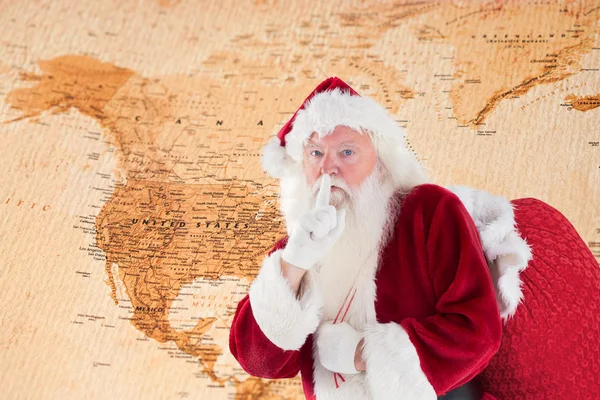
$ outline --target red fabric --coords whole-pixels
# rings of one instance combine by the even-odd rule
[[[513,318],[505,325],[500,348],[478,379],[486,391],[484,400],[535,399],[600,399],[600,269],[592,254],[574,228],[562,214],[543,202],[533,199],[514,200],[516,226],[532,248],[534,258],[522,274],[524,299]],[[402,319],[401,324],[411,332],[411,337],[421,354],[439,353],[435,359],[424,358],[423,368],[439,388],[452,379],[444,371],[438,372],[441,363],[451,363],[454,356],[459,364],[466,356],[463,351],[450,354],[443,347],[427,346],[431,338],[424,333],[429,327],[436,338],[441,335],[443,340],[456,340],[442,335],[453,333],[436,323],[439,317],[427,315],[438,306],[431,301],[445,285],[430,279],[418,280],[422,268],[408,268],[411,264],[422,266],[431,257],[442,260],[444,255],[436,247],[421,251],[426,240],[435,237],[433,226],[442,227],[434,213],[426,212],[436,200],[423,195],[406,199],[397,227],[396,237],[386,250],[377,280],[377,315],[380,322]],[[246,371],[253,375],[268,378],[290,377],[301,370],[306,397],[312,400],[312,334],[299,352],[283,352],[265,338],[253,319],[249,303],[246,297],[238,306],[230,338],[231,351]],[[453,285],[471,292],[477,287],[463,288],[463,281],[475,283],[481,278],[464,277],[464,269],[457,268]],[[457,306],[444,295],[439,297],[444,309]],[[457,371],[466,378],[475,373],[476,369]],[[462,225],[456,218],[447,218],[450,225]],[[436,271],[433,261],[428,271]],[[451,251],[446,260],[450,260],[455,252]],[[282,241],[274,249],[285,246]],[[448,279],[442,274],[442,283]],[[403,251],[406,259],[399,257]]]
[[[482,370],[500,345],[501,325],[493,286],[474,223],[458,198],[450,192],[438,186],[428,184],[417,187],[403,200],[402,209],[397,219],[393,236],[382,253],[380,267],[376,275],[377,299],[375,307],[379,323],[398,322],[405,328],[420,357],[422,369],[439,395],[470,379]],[[299,351],[283,351],[268,340],[261,331],[253,317],[247,296],[238,305],[230,333],[230,350],[243,368],[252,375],[271,379],[291,377],[300,370],[306,398],[314,398],[313,383],[312,334]],[[278,243],[273,250],[281,248],[284,244]]]
[[[230,334],[229,346],[232,353],[246,372],[253,376],[270,379],[295,377],[300,369],[300,351],[285,351],[275,345],[266,337],[258,326],[254,318],[248,295],[246,295],[238,304],[234,317]],[[284,247],[288,239],[283,239],[276,244],[269,254]]]
[[[484,369],[499,347],[502,327],[491,277],[474,222],[458,198],[444,189],[431,185],[421,185],[406,199],[399,217],[399,229],[383,256],[383,264],[398,267],[381,269],[377,279],[391,284],[378,285],[376,312],[379,323],[399,322],[407,332],[419,355],[423,371],[438,394],[442,394],[470,380]]]
[[[497,400],[494,396],[488,393],[484,393],[482,398],[480,399],[483,400]]]
[[[301,106],[284,126],[280,130],[277,135],[280,140],[281,146],[285,147],[286,143],[285,136],[291,131],[295,119],[298,112],[306,107],[307,103],[317,94],[327,91],[338,89],[345,91],[354,96],[360,96],[355,90],[342,80],[336,77],[330,77],[319,84],[313,91],[303,102]]]
[[[600,400],[600,269],[593,255],[570,222],[557,210],[538,200],[527,198],[513,201],[518,229],[532,248],[533,259],[522,274],[524,301],[517,309],[515,316],[505,326],[500,349],[480,378],[483,387],[499,400],[518,399],[561,399]]]

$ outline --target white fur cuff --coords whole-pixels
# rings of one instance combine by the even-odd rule
[[[437,399],[437,396],[434,389],[421,369],[419,356],[406,331],[399,324],[393,323],[379,324],[366,328],[364,336],[363,358],[367,365],[366,380],[373,398],[380,400],[394,399],[413,400]]]
[[[249,290],[249,298],[254,317],[265,336],[273,343],[284,350],[298,350],[304,343],[308,335],[316,331],[320,321],[320,311],[322,304],[322,298],[310,276],[306,276],[304,282],[308,284],[301,299],[297,299],[288,282],[283,276],[281,270],[281,256],[282,250],[278,250],[265,258],[260,272]]]

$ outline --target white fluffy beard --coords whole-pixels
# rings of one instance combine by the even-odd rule
[[[325,258],[312,271],[324,292],[325,305],[323,311],[324,320],[335,318],[347,292],[354,283],[369,283],[373,279],[380,249],[389,239],[392,223],[399,210],[399,204],[393,195],[395,190],[392,178],[379,161],[374,170],[359,187],[350,188],[342,181],[333,176],[331,185],[345,188],[345,195],[333,189],[330,203],[337,207],[341,206],[346,208],[346,224],[344,232]],[[281,208],[286,220],[288,233],[290,233],[298,218],[313,207],[316,196],[316,190],[320,185],[320,179],[311,187],[307,184],[303,170],[299,166],[296,174],[281,179]],[[361,326],[369,316],[361,315],[356,324]]]
[[[378,161],[373,171],[358,188],[349,188],[345,182],[333,176],[331,185],[342,187],[346,193],[342,194],[338,191],[332,189],[330,203],[337,208],[344,207],[347,211],[345,235],[352,230],[353,225],[357,229],[365,227],[370,220],[360,220],[361,216],[368,218],[379,216],[377,220],[390,214],[397,205],[388,203],[395,189],[393,180],[380,161]],[[300,162],[289,168],[291,172],[280,180],[280,207],[286,221],[287,231],[290,235],[296,222],[300,216],[314,207],[316,192],[320,185],[320,178],[311,188],[306,182],[306,177]],[[371,221],[376,225],[376,220]]]
[[[331,185],[346,188],[347,192],[343,195],[338,191],[332,191],[329,204],[346,207],[346,224],[344,232],[325,258],[307,274],[314,276],[323,297],[322,322],[334,320],[342,307],[350,289],[355,287],[356,293],[344,321],[361,332],[367,324],[376,322],[374,305],[376,288],[374,279],[380,250],[393,232],[393,223],[399,211],[399,204],[396,200],[394,184],[386,170],[378,163],[372,174],[357,188],[349,188],[333,176]],[[336,388],[334,374],[321,366],[316,347],[313,348],[315,393],[317,398],[332,399],[372,399],[365,382],[365,374],[344,375],[345,382],[338,378],[339,388]],[[296,177],[285,178],[281,183],[281,205],[290,233],[298,217],[313,207],[320,180],[311,188],[307,185],[304,174],[300,171]]]
[[[374,309],[371,301],[375,291],[374,278],[381,247],[387,242],[392,231],[390,221],[397,215],[398,204],[393,202],[394,186],[383,168],[379,164],[372,174],[356,189],[351,188],[346,204],[346,224],[344,232],[319,266],[315,270],[315,275],[324,294],[323,317],[325,321],[335,318],[349,290],[353,287],[358,290],[346,320],[356,329],[362,329],[367,322],[375,318]],[[332,205],[335,200],[332,192]],[[335,185],[334,178],[331,183]]]

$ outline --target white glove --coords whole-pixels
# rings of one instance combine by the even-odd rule
[[[337,211],[334,206],[329,205],[331,186],[331,177],[327,174],[323,174],[320,189],[316,200],[315,209],[304,214],[300,217],[293,229],[286,246],[282,253],[282,259],[294,266],[307,270],[323,258],[332,247],[341,235],[345,226],[345,210],[341,210]]]
[[[362,337],[361,334],[345,322],[333,324],[332,322],[326,322],[319,327],[315,333],[319,360],[322,365],[327,369],[333,372],[348,374],[356,374],[360,372],[355,367],[355,355],[356,349]]]

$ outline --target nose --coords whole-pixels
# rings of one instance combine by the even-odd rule
[[[322,157],[321,170],[321,174],[337,175],[339,174],[339,168],[338,163],[336,157],[329,152],[328,152]]]

